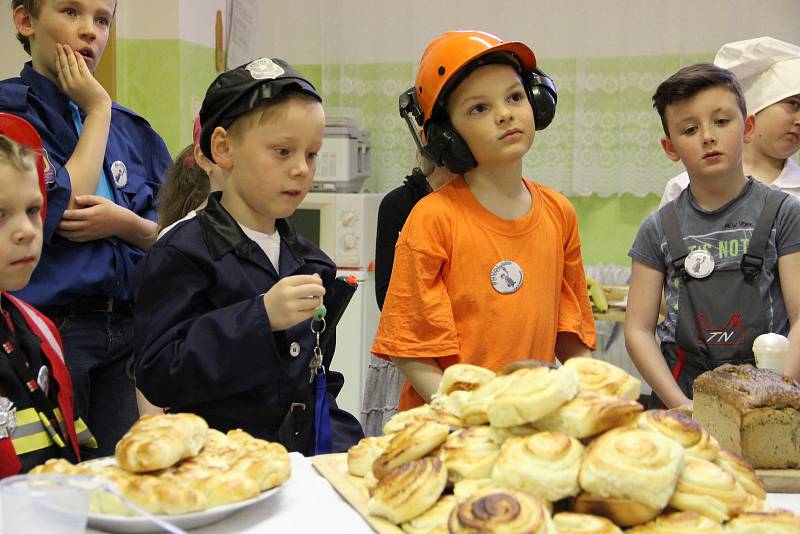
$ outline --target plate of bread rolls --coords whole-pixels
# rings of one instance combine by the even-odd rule
[[[138,509],[180,528],[193,528],[215,522],[243,508],[251,506],[269,497],[290,477],[290,461],[287,451],[282,445],[255,438],[242,430],[231,430],[226,434],[209,428],[203,419],[193,414],[160,414],[144,416],[136,422],[117,444],[114,457],[93,460],[74,465],[64,460],[51,460],[33,469],[31,473],[54,473],[92,475],[104,479],[114,487],[109,491],[93,491],[90,496],[89,527],[115,532],[149,532],[160,529],[152,520],[142,515]]]
[[[365,438],[349,450],[346,458],[331,458],[329,466],[317,467],[342,494],[364,498],[354,506],[380,532],[620,532],[632,528],[631,532],[743,532],[751,524],[763,525],[762,531],[800,532],[800,516],[768,506],[764,486],[746,461],[725,449],[697,422],[679,411],[645,409],[637,402],[641,382],[620,368],[596,359],[574,358],[557,368],[535,365],[516,365],[498,374],[461,363],[447,368],[432,403],[398,414],[386,423],[383,436]],[[346,477],[327,477],[330,466],[336,466]],[[343,491],[336,485],[343,481],[361,489]]]

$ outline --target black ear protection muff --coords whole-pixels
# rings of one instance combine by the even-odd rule
[[[399,113],[406,122],[420,152],[440,166],[445,166],[453,173],[462,174],[477,166],[476,162],[467,144],[453,127],[442,109],[425,123],[423,111],[417,100],[415,87],[411,87],[399,96]],[[521,73],[527,97],[532,107],[536,130],[544,130],[552,121],[556,112],[557,94],[554,82],[539,69],[525,73]],[[428,142],[424,145],[418,131],[423,126]],[[455,87],[471,70],[454,79],[451,87]],[[449,92],[445,87],[438,98],[442,103]]]

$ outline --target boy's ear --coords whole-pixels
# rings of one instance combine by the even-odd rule
[[[230,133],[218,125],[214,130],[211,137],[210,146],[214,162],[221,168],[229,171],[232,167],[232,150]]]
[[[676,162],[680,160],[680,156],[676,153],[670,139],[666,136],[661,138],[661,145],[666,154],[669,158],[671,160]]]
[[[743,137],[744,143],[750,143],[755,136],[755,129],[756,119],[755,115],[751,114],[746,117],[745,116],[744,125]]]
[[[32,25],[33,16],[24,6],[20,5],[15,8],[13,12],[13,19],[17,30],[22,36],[27,37],[33,36],[34,31]]]

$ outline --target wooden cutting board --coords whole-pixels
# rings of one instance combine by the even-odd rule
[[[369,494],[362,478],[350,475],[347,466],[347,453],[338,453],[316,456],[312,458],[312,464],[315,468],[336,490],[369,524],[378,534],[404,534],[400,528],[385,519],[369,515],[367,508]]]
[[[764,484],[768,493],[800,493],[800,469],[756,469],[756,474]]]

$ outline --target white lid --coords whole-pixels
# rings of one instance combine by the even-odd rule
[[[790,347],[789,341],[785,336],[773,333],[761,334],[756,338],[753,344],[753,351],[755,352],[761,350],[769,351],[784,350],[788,351]]]

